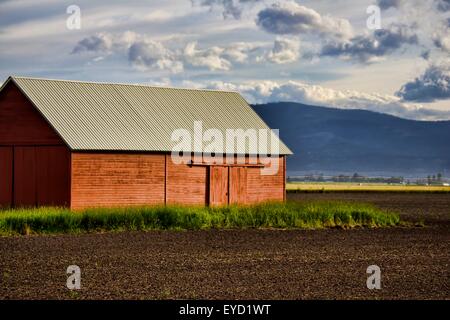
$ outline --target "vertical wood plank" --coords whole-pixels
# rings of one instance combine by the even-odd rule
[[[36,190],[36,160],[35,147],[14,147],[14,207],[31,207],[37,205]]]
[[[13,147],[0,147],[0,207],[8,207],[12,206],[13,194]]]

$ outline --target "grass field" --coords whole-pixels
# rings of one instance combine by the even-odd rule
[[[81,212],[72,212],[68,209],[56,208],[20,209],[0,211],[0,235],[66,233],[94,232],[99,231],[149,230],[165,230],[169,229],[184,230],[247,228],[301,228],[312,229],[330,227],[350,228],[355,227],[376,227],[393,226],[401,223],[398,214],[383,211],[370,204],[360,203],[349,203],[337,201],[314,201],[306,202],[269,203],[251,206],[237,206],[213,208],[205,207],[188,207],[166,206],[100,209],[88,209]]]
[[[363,184],[355,183],[318,183],[296,182],[292,182],[286,184],[286,190],[289,192],[421,192],[444,193],[450,193],[450,186],[403,185],[395,184],[389,184],[361,183]]]

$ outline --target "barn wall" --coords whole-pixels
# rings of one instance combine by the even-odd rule
[[[99,153],[72,153],[72,174],[71,183],[72,187],[71,196],[71,208],[78,209],[89,207],[109,207],[131,205],[141,205],[164,204],[165,176],[165,156],[162,154],[129,154]]]
[[[255,203],[265,201],[283,201],[285,198],[285,157],[280,155],[279,169],[276,175],[261,175],[260,172],[261,168],[257,168],[251,167],[247,168],[247,195],[246,200],[248,204]]]
[[[168,204],[180,204],[203,205],[207,204],[208,184],[208,168],[204,166],[189,166],[185,164],[174,164],[169,154],[167,156],[167,184],[166,191],[167,189],[166,199]]]
[[[41,115],[33,106],[29,100],[24,96],[14,83],[9,82],[0,94],[0,145],[64,145],[64,143],[58,135]]]
[[[107,207],[133,205],[172,204],[197,205],[209,205],[210,189],[210,166],[191,166],[183,164],[178,165],[173,163],[169,154],[92,153],[72,153],[72,171],[71,182],[72,186],[71,199],[71,206],[74,210],[89,207]],[[242,169],[235,167],[223,167],[224,171],[232,173],[229,181],[236,179],[238,172],[241,176],[245,171],[244,186],[238,186],[236,194],[231,202],[246,203],[254,203],[271,200],[276,201],[284,201],[284,157],[280,157],[280,167],[278,173],[272,176],[261,176],[260,172],[261,168],[249,167]]]

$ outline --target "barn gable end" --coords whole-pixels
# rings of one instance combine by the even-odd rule
[[[0,145],[66,145],[60,137],[28,99],[21,91],[13,81],[8,82],[0,93]]]
[[[70,151],[61,138],[29,100],[13,82],[8,82],[0,93],[0,207],[21,206],[70,206]]]

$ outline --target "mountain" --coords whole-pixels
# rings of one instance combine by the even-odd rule
[[[373,176],[377,175],[386,176],[401,175],[407,177],[424,176],[441,172],[446,176],[450,176],[450,121],[417,121],[404,119],[384,114],[361,110],[347,110],[307,105],[289,102],[280,102],[252,106],[269,126],[275,129],[280,129],[280,137],[295,154],[288,158],[288,175],[298,175],[312,173],[322,173],[326,175],[359,173]]]

